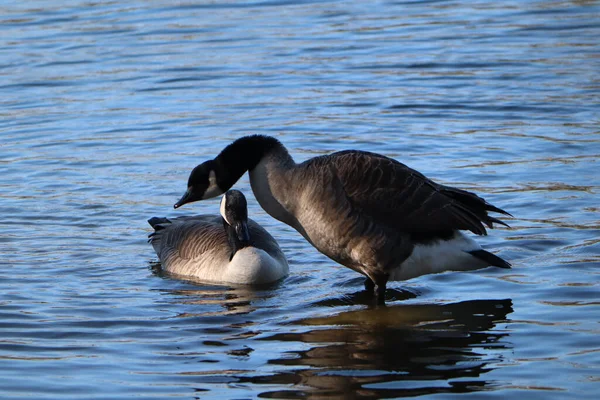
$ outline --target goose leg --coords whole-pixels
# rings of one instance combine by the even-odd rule
[[[387,279],[379,284],[375,284],[374,291],[377,306],[378,305],[385,305],[385,295]]]
[[[366,291],[370,293],[374,293],[375,283],[368,277],[367,277],[364,282],[364,286]]]
[[[385,299],[386,285],[390,275],[384,273],[380,273],[367,278],[365,282],[365,289],[372,292],[374,294],[376,303],[378,305],[385,305]]]

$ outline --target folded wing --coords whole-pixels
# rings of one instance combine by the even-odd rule
[[[507,215],[511,214],[490,204],[480,197],[470,192],[436,183],[420,173],[393,159],[373,153],[358,151],[345,151],[313,159],[318,163],[328,164],[336,176],[349,201],[360,213],[389,226],[409,233],[424,234],[457,230],[468,230],[479,235],[486,235],[486,227],[492,228],[494,223],[508,226],[498,219],[491,216],[487,212],[495,212]]]

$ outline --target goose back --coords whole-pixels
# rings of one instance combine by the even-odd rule
[[[320,251],[334,260],[359,272],[368,274],[375,271],[391,271],[409,257],[416,245],[424,245],[442,240],[451,240],[458,230],[468,230],[481,235],[487,233],[486,226],[491,227],[496,223],[505,224],[489,215],[488,211],[507,213],[491,205],[473,193],[435,183],[420,173],[393,159],[373,153],[358,151],[344,151],[313,158],[299,164],[281,163],[280,159],[288,154],[266,156],[250,174],[252,188],[259,203],[270,215],[292,226]],[[470,261],[457,268],[472,269],[481,268],[481,262],[468,254],[459,254],[452,258],[455,262]],[[393,276],[415,276],[426,274],[428,270],[443,271],[435,267],[422,269],[420,275],[413,272]],[[451,263],[438,260],[438,265],[443,268]],[[453,244],[461,247],[463,243],[454,239]],[[476,250],[474,246],[466,246],[471,250]],[[446,244],[440,248],[450,249]]]
[[[492,228],[494,223],[505,224],[501,221],[488,215],[488,210],[510,215],[505,211],[491,205],[479,196],[469,192],[436,183],[417,171],[393,159],[375,153],[349,150],[314,158],[300,165],[297,173],[301,181],[317,180],[330,182],[330,186],[346,201],[348,207],[357,211],[376,222],[414,235],[417,239],[424,234],[446,236],[455,230],[468,230],[479,235],[486,235],[486,226]]]

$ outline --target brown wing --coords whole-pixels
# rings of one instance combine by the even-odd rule
[[[154,241],[160,241],[159,247],[160,251],[159,258],[168,257],[177,257],[184,260],[190,260],[202,257],[202,254],[209,250],[213,251],[221,249],[225,252],[231,251],[228,246],[223,246],[223,243],[227,243],[227,236],[224,230],[219,216],[202,215],[200,216],[190,216],[174,218],[167,224],[163,224],[163,229],[158,229],[155,233],[151,235],[151,242],[154,246]]]
[[[175,257],[185,260],[192,260],[201,258],[206,251],[222,252],[228,257],[231,251],[221,217],[209,215],[181,216],[170,220],[163,218],[155,218],[150,224],[157,230],[150,235],[150,242],[157,245],[160,250],[159,258],[168,257]],[[248,219],[248,226],[252,245],[265,251],[274,256],[280,253],[280,248],[274,238],[261,226],[252,219]]]
[[[486,226],[492,228],[493,222],[507,225],[499,220],[488,215],[488,211],[498,212],[506,215],[510,214],[487,203],[484,199],[470,192],[435,183],[420,173],[393,159],[373,153],[358,151],[344,151],[313,159],[316,167],[328,167],[332,169],[351,204],[363,214],[392,227],[410,233],[425,233],[445,232],[453,230],[468,230],[479,235],[486,235]]]

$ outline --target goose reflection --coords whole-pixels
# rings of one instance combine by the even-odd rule
[[[286,366],[285,371],[269,377],[242,378],[254,383],[294,383],[307,389],[300,397],[365,398],[408,396],[430,393],[453,393],[483,390],[492,383],[480,378],[494,367],[490,365],[502,360],[503,350],[510,346],[506,339],[509,333],[493,329],[513,311],[511,299],[498,300],[479,300],[440,305],[398,305],[392,307],[345,312],[334,316],[300,320],[297,324],[309,328],[301,333],[279,333],[263,339],[276,342],[301,342],[310,346],[308,350],[285,353],[283,358],[270,360],[271,364]],[[279,392],[262,393],[267,397],[286,397],[292,393]]]
[[[194,305],[194,312],[187,312],[180,315],[182,317],[197,317],[228,315],[241,315],[251,313],[260,307],[262,303],[275,295],[275,290],[281,283],[277,282],[259,285],[242,285],[209,283],[189,277],[183,277],[164,271],[161,267],[160,263],[150,262],[149,266],[153,274],[163,278],[176,278],[176,286],[168,289],[161,289],[166,293],[176,302],[183,305]]]

